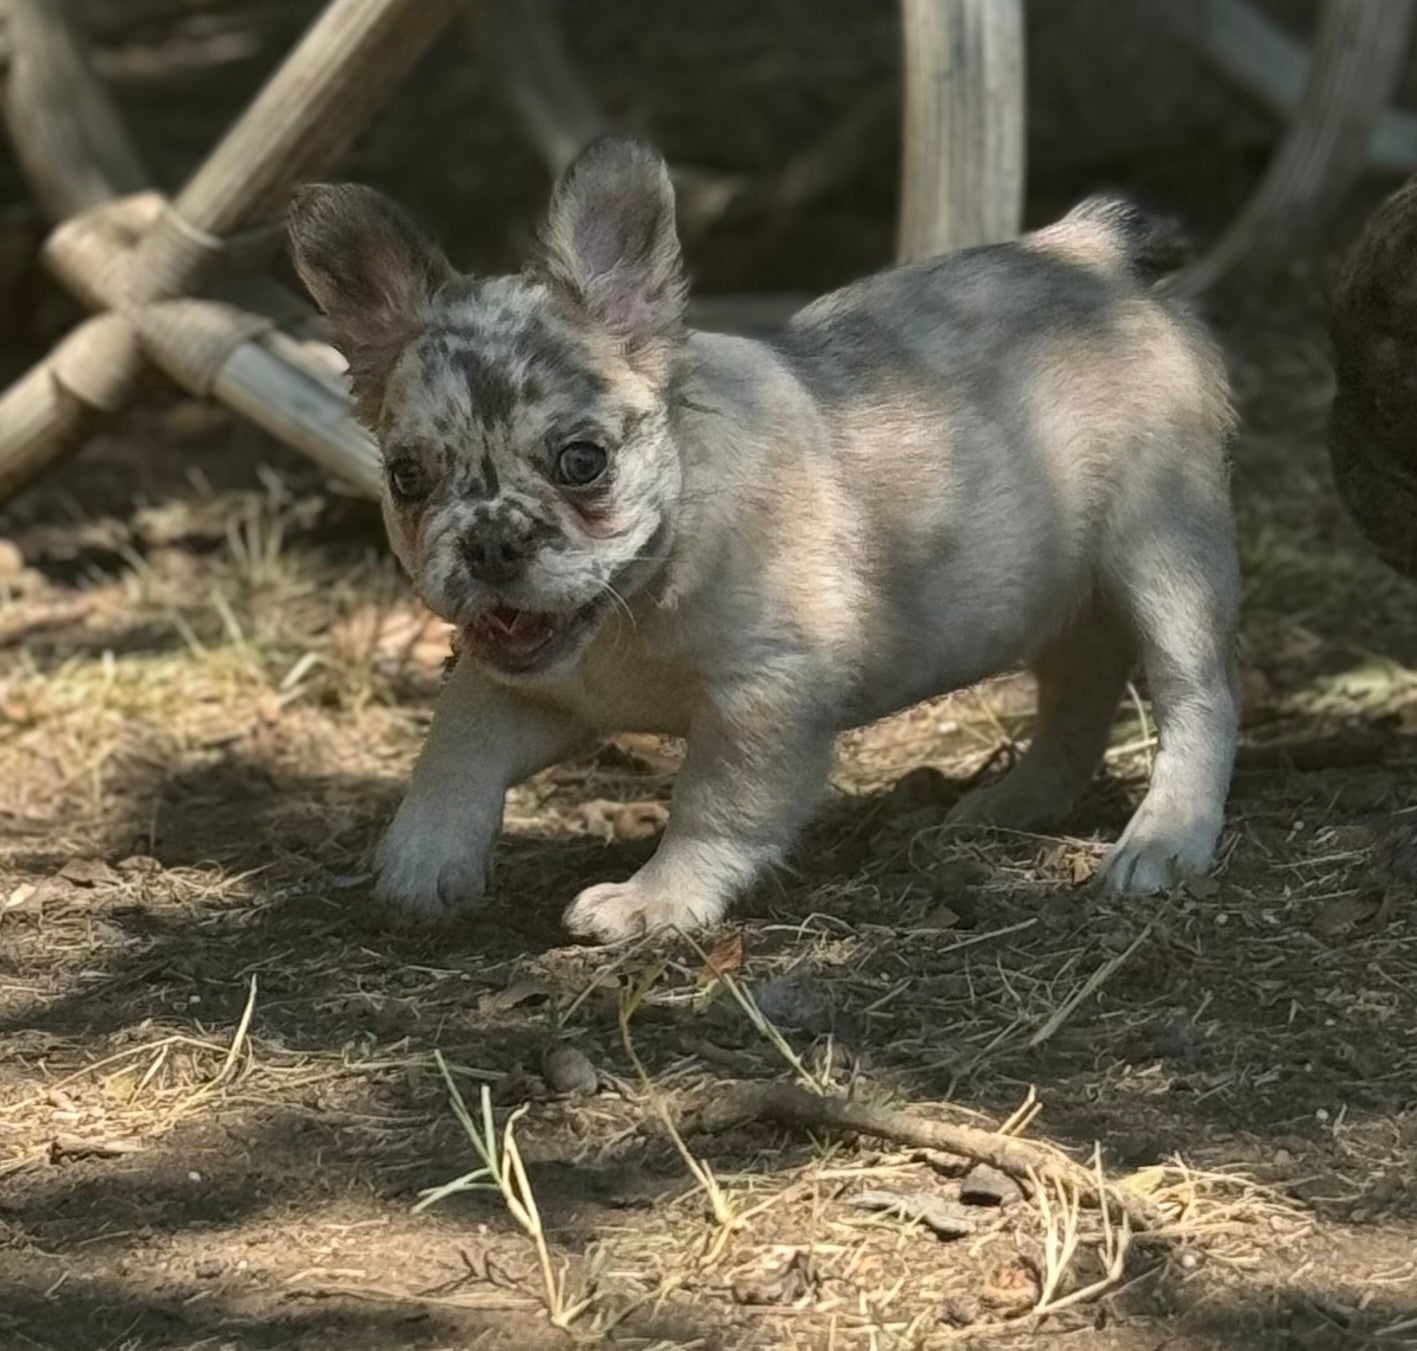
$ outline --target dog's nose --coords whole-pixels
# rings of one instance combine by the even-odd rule
[[[524,533],[507,523],[492,521],[483,524],[462,540],[461,551],[468,570],[477,580],[494,585],[508,583],[517,579],[524,570],[529,551],[529,543]]]

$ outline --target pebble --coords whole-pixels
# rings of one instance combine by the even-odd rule
[[[541,1073],[547,1084],[554,1092],[578,1095],[589,1095],[598,1091],[599,1077],[594,1066],[587,1056],[575,1047],[561,1043],[556,1043],[548,1047],[542,1056]]]
[[[987,1206],[1003,1206],[1011,1204],[1021,1199],[1022,1193],[1016,1182],[1003,1172],[989,1165],[980,1163],[974,1166],[962,1179],[960,1185],[960,1198],[966,1205]]]

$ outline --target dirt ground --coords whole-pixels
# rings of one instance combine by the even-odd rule
[[[577,888],[633,869],[663,822],[677,748],[638,738],[549,772],[511,794],[493,906],[438,934],[392,931],[369,902],[367,858],[425,731],[447,638],[414,607],[383,546],[377,511],[223,413],[153,389],[0,515],[0,1348],[78,1351],[556,1347],[571,1338],[645,1349],[1093,1345],[1107,1351],[1315,1351],[1417,1344],[1417,779],[1417,602],[1359,541],[1332,497],[1322,439],[1329,396],[1323,298],[1336,250],[1387,185],[1372,182],[1339,230],[1275,281],[1215,303],[1244,415],[1234,477],[1244,550],[1246,733],[1217,877],[1155,902],[1112,903],[1086,881],[1142,789],[1155,739],[1141,701],[1121,711],[1105,774],[1063,835],[944,832],[943,807],[973,779],[1000,771],[1027,730],[1032,691],[1021,677],[937,702],[843,738],[831,798],[794,860],[698,949],[680,942],[611,953],[567,944],[557,916]],[[1054,1184],[989,1192],[958,1155],[840,1131],[715,1119],[730,1086],[796,1079],[943,1122],[998,1126],[1099,1168],[1157,1227],[1122,1234]],[[800,221],[728,223],[695,246],[709,285],[819,286],[881,261],[890,247],[889,176],[874,162]],[[407,148],[427,142],[406,110],[364,143],[355,170],[421,188],[444,225],[476,200],[463,250],[500,259],[543,188],[536,164],[473,108],[462,177],[434,193]],[[1102,180],[1160,190],[1211,229],[1254,171],[1254,146],[1207,141],[1080,165],[1042,156],[1031,216]],[[205,67],[211,97],[191,122],[168,119],[199,75],[149,79],[118,37],[106,48],[130,112],[175,177],[290,34],[293,6],[266,6],[253,55]],[[812,120],[812,77],[829,44],[785,2],[801,61],[765,126],[788,143]],[[508,1188],[421,1198],[477,1169],[482,1092],[514,1144]],[[14,362],[67,312],[34,278],[8,328]],[[860,39],[831,107],[889,73],[877,20],[857,19]],[[695,57],[782,83],[780,48],[760,34]],[[927,1195],[959,1236],[858,1202],[879,1192]],[[452,72],[414,90],[423,112],[477,102]],[[661,91],[677,153],[715,161]],[[633,51],[672,63],[679,46],[641,34]]]

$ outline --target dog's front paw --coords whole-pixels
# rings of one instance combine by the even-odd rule
[[[399,811],[379,847],[375,859],[375,898],[412,920],[437,920],[454,911],[476,907],[482,900],[487,886],[491,841],[483,842],[468,834],[465,822],[461,830],[445,821],[420,819],[417,814]]]
[[[675,928],[689,932],[712,925],[722,916],[726,904],[720,901],[691,902],[633,878],[626,882],[599,884],[582,891],[566,910],[562,920],[573,935],[607,943],[620,942],[654,931]]]
[[[1205,871],[1211,862],[1221,829],[1221,821],[1200,817],[1188,820],[1170,821],[1162,819],[1160,813],[1150,812],[1144,803],[1104,861],[1097,875],[1098,884],[1109,894],[1153,894],[1170,890]]]

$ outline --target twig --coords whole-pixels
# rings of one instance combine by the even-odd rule
[[[257,976],[253,972],[250,977],[247,1000],[222,1066],[208,1087],[215,1088],[228,1079],[234,1068],[244,1046],[254,1011],[257,993]]]
[[[1123,951],[1102,964],[1048,1019],[1030,1038],[1027,1043],[1028,1048],[1035,1048],[1050,1039],[1085,1000],[1093,994],[1124,965],[1141,945],[1150,937],[1154,926],[1149,923],[1141,934]]]
[[[1358,734],[1347,733],[1317,738],[1297,738],[1241,747],[1236,758],[1237,772],[1266,772],[1280,770],[1307,772],[1336,768],[1361,767],[1397,758],[1403,748],[1403,738],[1393,734]]]
[[[835,1096],[818,1096],[792,1084],[743,1083],[714,1085],[711,1098],[695,1120],[696,1128],[711,1132],[723,1131],[749,1120],[771,1120],[816,1131],[845,1130],[915,1147],[955,1154],[988,1164],[1026,1183],[1034,1173],[1041,1181],[1075,1189],[1079,1196],[1098,1202],[1105,1199],[1118,1207],[1136,1229],[1157,1230],[1169,1223],[1163,1213],[1147,1200],[1124,1189],[1109,1186],[1102,1192],[1094,1174],[1051,1146],[963,1124],[923,1119],[911,1113]]]
[[[115,1138],[92,1139],[68,1133],[59,1133],[51,1142],[48,1149],[48,1156],[51,1162],[58,1162],[63,1159],[102,1158],[117,1158],[144,1151],[145,1145],[139,1140]]]

